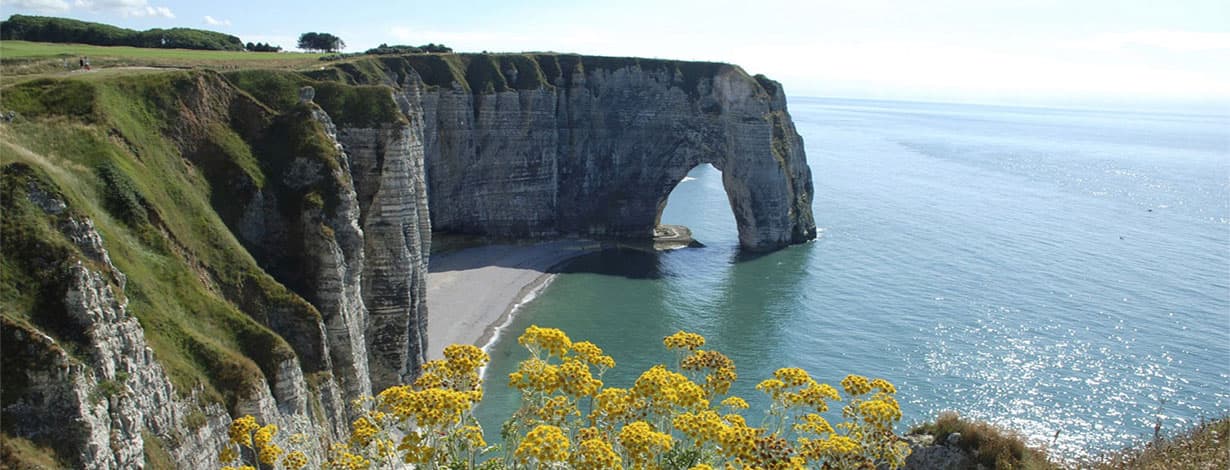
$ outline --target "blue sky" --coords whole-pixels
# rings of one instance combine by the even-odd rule
[[[763,73],[782,82],[792,95],[1072,106],[1153,104],[1175,102],[1222,106],[1230,102],[1230,3],[1225,0],[1164,1],[1067,0],[807,1],[670,1],[666,0],[572,1],[395,1],[363,0],[343,1],[3,0],[0,14],[44,14],[104,22],[136,29],[178,26],[212,29],[237,35],[245,41],[269,42],[291,48],[300,32],[330,32],[343,38],[353,52],[383,44],[444,43],[460,51],[552,51],[721,61],[739,64],[752,73]]]

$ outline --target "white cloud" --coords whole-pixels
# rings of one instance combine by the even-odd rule
[[[70,5],[64,0],[11,0],[6,2],[6,6],[15,10],[27,10],[42,13],[49,13],[64,12],[70,10]]]
[[[98,12],[118,14],[127,17],[152,17],[175,18],[174,14],[168,7],[151,5],[145,0],[75,0],[75,6]]]
[[[214,26],[231,26],[231,21],[227,19],[223,19],[221,20],[213,18],[212,16],[206,15],[204,17],[204,21],[207,25]]]

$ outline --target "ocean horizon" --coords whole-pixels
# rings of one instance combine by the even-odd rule
[[[897,385],[904,417],[899,433],[948,409],[1015,430],[1066,460],[1150,439],[1158,423],[1166,433],[1230,413],[1230,134],[1230,114],[1193,114],[824,98],[793,98],[789,109],[804,140],[817,191],[813,206],[820,235],[817,241],[754,257],[741,251],[718,169],[698,166],[673,191],[661,221],[688,226],[705,246],[665,252],[609,251],[581,256],[560,269],[552,283],[524,301],[490,349],[486,399],[476,412],[491,437],[517,405],[518,395],[506,386],[506,376],[525,355],[515,339],[530,324],[561,328],[576,340],[594,341],[620,364],[603,378],[611,386],[628,386],[640,372],[663,360],[662,337],[681,329],[700,333],[737,363],[739,378],[731,392],[757,405],[766,402],[753,387],[778,367],[802,367],[819,379],[834,384],[849,373],[886,378]]]

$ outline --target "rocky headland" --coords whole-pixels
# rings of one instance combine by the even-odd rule
[[[811,176],[780,85],[727,64],[549,54],[431,55],[359,57],[304,71],[140,71],[99,78],[36,79],[2,85],[0,111],[16,116],[0,126],[3,259],[3,427],[6,455],[47,454],[60,463],[81,468],[131,468],[148,464],[200,468],[218,465],[215,452],[232,417],[249,413],[290,433],[317,428],[340,438],[347,427],[349,400],[412,379],[437,343],[429,326],[469,322],[445,308],[428,312],[427,264],[432,230],[512,238],[580,238],[651,241],[669,191],[696,165],[709,162],[721,170],[744,248],[768,250],[814,238]]]

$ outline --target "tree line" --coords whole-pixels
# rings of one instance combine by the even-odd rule
[[[12,15],[7,21],[0,21],[0,39],[60,43],[76,43],[107,46],[128,46],[148,48],[172,48],[206,50],[244,50],[244,44],[238,37],[217,32],[187,28],[154,29],[139,31],[103,24],[63,18],[20,15]]]
[[[183,49],[267,52],[281,52],[283,47],[265,43],[243,43],[238,37],[218,32],[187,28],[154,29],[138,31],[105,24],[63,18],[22,15],[12,15],[8,20],[0,21],[0,39],[58,43],[74,43],[107,46],[127,46],[149,48],[178,48]],[[308,32],[299,36],[297,47],[304,50],[334,53],[346,48],[345,42],[339,37],[330,33]],[[430,43],[418,46],[400,45],[383,44],[368,50],[364,54],[390,54],[451,53],[452,49],[442,44]]]
[[[425,45],[418,46],[398,45],[389,45],[382,43],[378,47],[366,50],[364,54],[387,55],[425,53],[452,53],[452,49],[442,44],[429,43]]]

